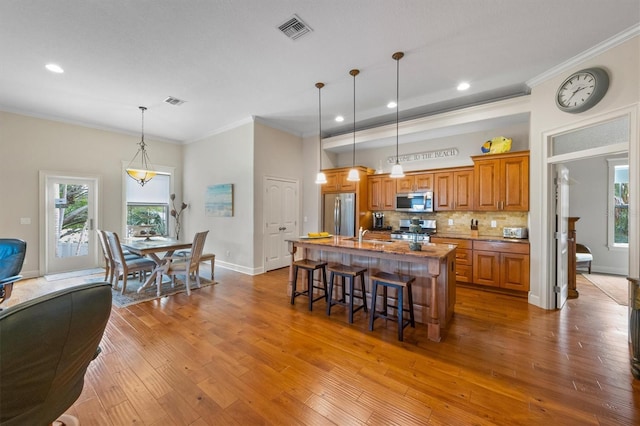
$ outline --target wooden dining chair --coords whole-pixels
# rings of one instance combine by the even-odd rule
[[[187,295],[191,295],[190,286],[191,275],[194,273],[197,287],[201,287],[200,278],[198,273],[200,260],[204,247],[206,238],[209,231],[204,231],[195,234],[191,250],[187,255],[180,256],[176,255],[168,257],[161,274],[158,274],[157,282],[158,290],[158,295],[160,295],[162,279],[162,274],[171,276],[173,286],[175,282],[175,276],[181,274],[185,274],[185,283]]]
[[[111,255],[106,236],[103,230],[98,229],[96,232],[101,246],[105,264],[105,275],[104,280],[112,284],[113,284],[114,264],[113,256]]]
[[[123,295],[126,289],[127,279],[129,274],[136,272],[140,272],[140,282],[146,277],[146,272],[152,272],[156,266],[156,263],[152,260],[143,257],[139,257],[128,259],[125,257],[118,235],[114,232],[108,231],[104,231],[107,238],[108,246],[114,261],[114,267],[115,283],[112,288],[117,289],[117,285],[120,275],[123,281],[121,292]]]
[[[115,288],[117,288],[117,279],[114,284],[114,281],[116,269],[115,261],[107,240],[106,231],[102,230],[97,230],[98,239],[99,239],[104,257],[105,265],[105,276],[104,280],[110,283]],[[142,258],[142,257],[124,250],[123,251],[124,256],[127,261],[134,259],[138,259]],[[134,275],[139,272],[133,272]]]

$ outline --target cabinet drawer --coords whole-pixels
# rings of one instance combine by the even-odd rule
[[[472,250],[458,248],[457,250],[456,248],[456,261],[457,265],[472,265]]]
[[[508,242],[486,241],[473,241],[473,249],[478,250],[500,252],[523,254],[529,254],[529,243],[512,243]]]
[[[471,283],[472,279],[473,269],[471,265],[462,265],[458,263],[456,266],[456,280],[460,282],[464,282]]]
[[[431,242],[441,244],[452,244],[457,245],[457,249],[472,249],[472,240],[465,239],[451,238],[435,237],[431,237]]]

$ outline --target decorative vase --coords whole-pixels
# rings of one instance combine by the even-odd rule
[[[416,241],[411,241],[409,244],[409,249],[412,251],[421,251],[422,244]]]
[[[417,237],[422,231],[420,224],[420,217],[412,217],[411,222],[409,226],[409,232],[414,234],[414,241],[409,242],[409,247],[411,251],[420,251],[422,246],[421,242],[418,242]]]

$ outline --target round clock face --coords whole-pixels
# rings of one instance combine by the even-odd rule
[[[577,113],[585,111],[598,103],[604,96],[608,88],[609,80],[606,71],[600,68],[591,68],[576,72],[567,78],[560,86],[556,95],[556,104],[560,110],[571,113]]]

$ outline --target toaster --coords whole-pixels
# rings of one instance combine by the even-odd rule
[[[504,227],[503,230],[503,237],[506,238],[523,239],[527,239],[528,237],[528,229],[525,227]]]

